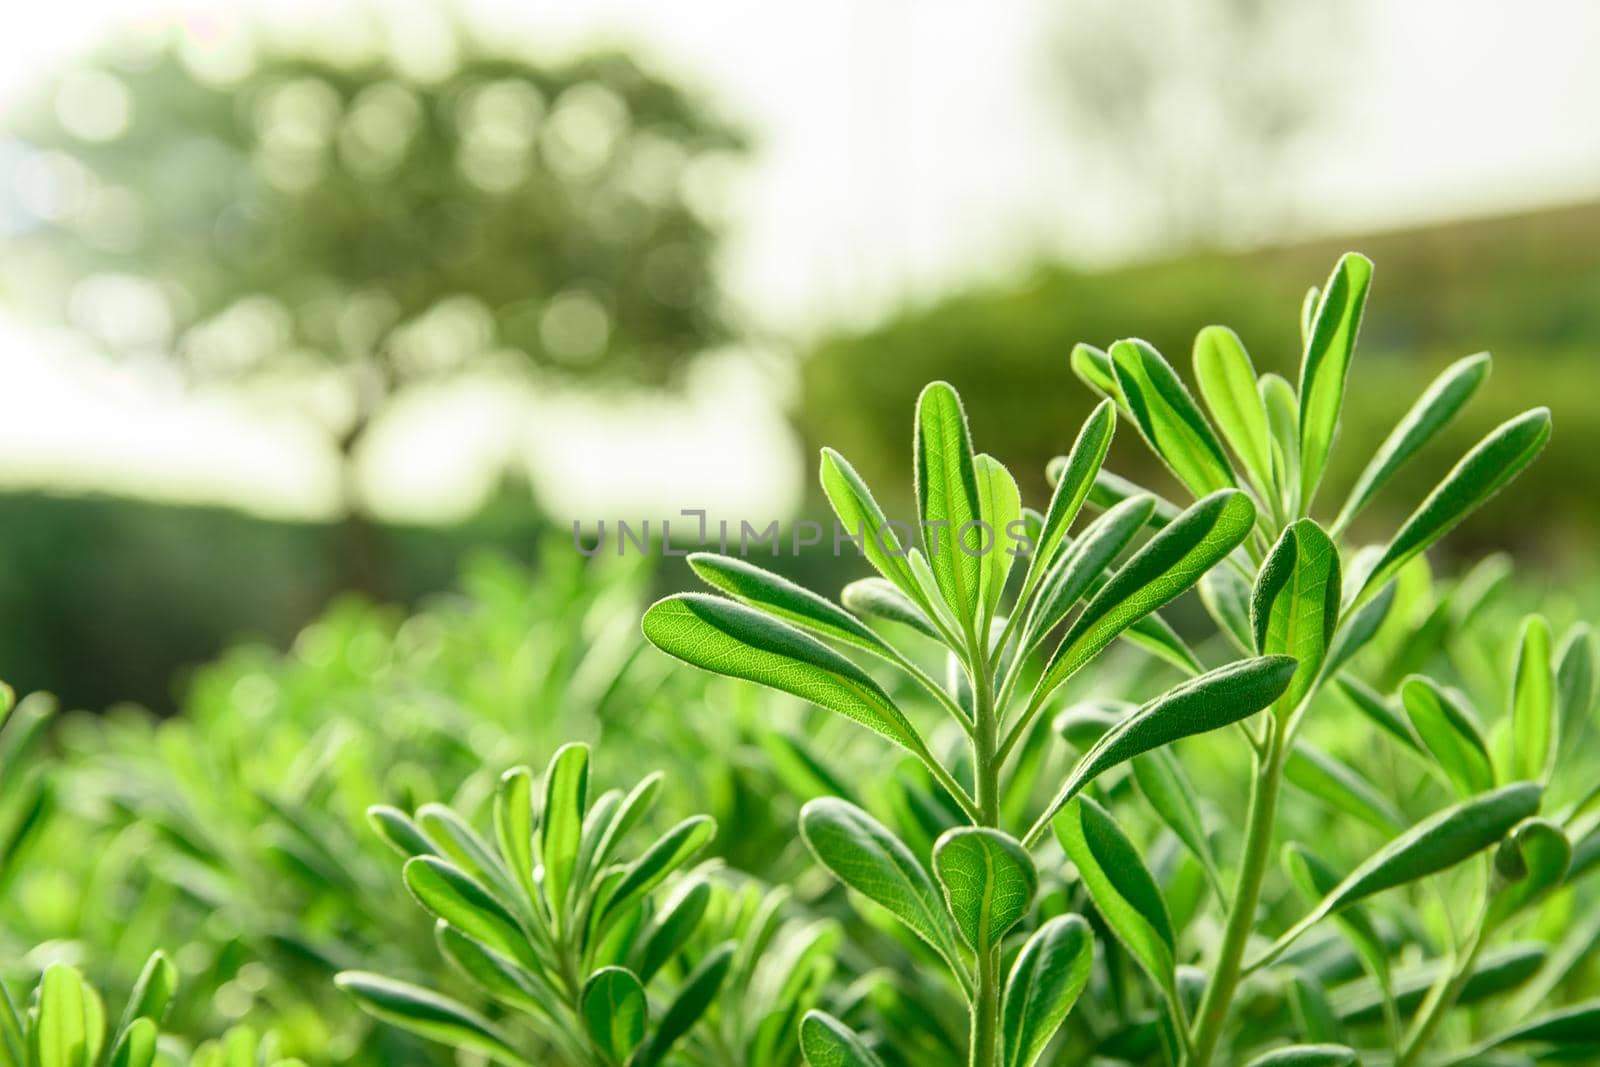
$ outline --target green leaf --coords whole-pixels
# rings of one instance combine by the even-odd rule
[[[686,887],[675,891],[673,898],[663,909],[636,950],[638,965],[635,969],[641,981],[648,982],[668,961],[685,947],[706,914],[712,895],[711,886],[702,880],[694,880]]]
[[[1024,646],[1030,648],[1059,624],[1133,539],[1148,520],[1154,505],[1154,499],[1147,494],[1129,498],[1113,506],[1087,527],[1079,538],[1068,547],[1043,578],[1025,627],[1028,636]]]
[[[1292,513],[1297,511],[1296,502],[1299,492],[1300,459],[1298,422],[1299,414],[1299,402],[1293,386],[1279,375],[1267,372],[1258,380],[1258,389],[1265,407],[1272,436],[1274,483],[1279,489],[1279,498],[1286,510]]]
[[[104,1037],[104,1012],[97,995],[74,968],[57,962],[46,969],[39,983],[37,1012],[32,1033],[33,1053],[36,1067],[91,1067],[97,1059]]]
[[[820,1011],[813,1010],[806,1013],[800,1025],[800,1047],[809,1067],[883,1067],[882,1062],[861,1040],[857,1035],[836,1018]]]
[[[1250,653],[1255,649],[1250,618],[1251,585],[1230,567],[1216,567],[1206,573],[1198,584],[1198,591],[1203,605],[1213,620],[1241,652]]]
[[[114,1047],[108,1067],[151,1067],[155,1059],[160,1028],[149,1018],[137,1018],[125,1029]]]
[[[1081,758],[1023,842],[1031,846],[1058,812],[1100,773],[1136,756],[1183,738],[1227,726],[1267,707],[1285,690],[1295,670],[1295,661],[1290,657],[1275,656],[1236,661],[1176,687],[1139,708],[1099,738]]]
[[[1578,623],[1569,629],[1559,652],[1556,685],[1560,722],[1559,733],[1565,746],[1575,746],[1579,741],[1595,704],[1597,689],[1597,674],[1594,641],[1590,627],[1585,623]]]
[[[1495,869],[1503,884],[1491,902],[1487,922],[1491,930],[1524,909],[1539,901],[1563,883],[1571,864],[1573,851],[1571,843],[1559,825],[1545,819],[1530,819],[1517,826],[1496,852]]]
[[[398,809],[388,805],[373,805],[367,809],[368,822],[377,834],[381,838],[403,857],[408,859],[414,855],[437,854],[437,849],[410,817]]]
[[[1277,706],[1284,714],[1299,708],[1316,681],[1332,641],[1340,610],[1340,565],[1337,549],[1318,525],[1310,519],[1301,519],[1286,528],[1260,568],[1253,593],[1251,611],[1253,642],[1258,653],[1292,655],[1299,661],[1296,675]]]
[[[867,485],[844,458],[832,449],[824,448],[821,453],[819,477],[823,490],[846,534],[860,537],[861,551],[879,572],[915,600],[920,600],[921,596],[906,559],[908,550],[876,501]],[[926,611],[930,605],[920,604]]]
[[[1008,931],[1027,914],[1038,887],[1038,875],[1029,854],[1010,836],[990,828],[958,827],[945,832],[936,842],[933,853],[934,869],[944,890],[946,904],[966,945],[981,955],[1000,943]]]
[[[1345,1046],[1336,1044],[1316,1044],[1288,1046],[1274,1050],[1251,1060],[1245,1067],[1355,1067],[1359,1063],[1355,1051]]]
[[[661,650],[702,669],[759,683],[792,694],[853,719],[916,754],[925,751],[922,740],[909,721],[871,677],[840,654],[794,628],[742,605],[700,594],[678,594],[657,602],[644,614],[644,635]]]
[[[545,776],[543,808],[539,826],[540,860],[544,869],[544,888],[552,910],[557,915],[564,914],[569,884],[576,864],[581,842],[583,817],[588,805],[587,797],[589,752],[585,744],[568,744],[561,747],[553,757]]]
[[[1046,921],[1030,936],[1019,953],[1006,981],[1001,1012],[1002,1067],[1033,1067],[1048,1046],[1088,982],[1093,963],[1093,937],[1088,924],[1078,915],[1061,915]]]
[[[534,849],[535,823],[533,805],[533,773],[527,766],[510,768],[500,778],[494,804],[494,829],[500,853],[530,907],[539,895],[534,877]]]
[[[459,1003],[426,989],[371,973],[346,971],[336,976],[335,984],[354,998],[362,1009],[375,1017],[432,1040],[460,1049],[479,1052],[501,1063],[521,1067],[525,1062],[487,1020]]]
[[[1381,1014],[1389,1018],[1393,1028],[1398,1028],[1398,1017],[1395,1013],[1394,986],[1389,960],[1389,949],[1360,905],[1350,905],[1336,914],[1334,919],[1372,977],[1377,993],[1376,1001]],[[1312,851],[1297,843],[1290,843],[1284,850],[1284,865],[1291,879],[1311,903],[1317,902],[1337,887],[1339,879],[1334,870]]]
[[[1555,681],[1552,663],[1552,638],[1548,622],[1542,616],[1532,615],[1523,621],[1512,686],[1511,714],[1515,777],[1532,781],[1548,781],[1556,753],[1558,720],[1555,699]]]
[[[1542,790],[1536,783],[1518,782],[1436,813],[1386,844],[1323,897],[1314,909],[1282,935],[1264,955],[1251,965],[1252,969],[1272,960],[1307,930],[1327,916],[1378,892],[1424,878],[1454,865],[1502,839],[1519,822],[1537,812]]]
[[[1323,666],[1323,676],[1330,676],[1341,670],[1349,660],[1370,643],[1379,632],[1397,596],[1397,583],[1391,582],[1365,603],[1349,614],[1337,629]]]
[[[1511,1027],[1488,1038],[1467,1052],[1446,1060],[1441,1067],[1451,1067],[1476,1061],[1491,1050],[1508,1045],[1525,1044],[1544,1044],[1558,1048],[1600,1045],[1600,1000],[1591,1000],[1552,1011]]]
[[[1197,498],[1235,486],[1235,479],[1219,440],[1177,374],[1154,348],[1140,339],[1116,341],[1110,353],[1120,391],[1142,436],[1161,459]]]
[[[981,518],[978,483],[973,452],[964,411],[956,391],[946,382],[929,383],[918,399],[916,417],[916,490],[928,560],[944,600],[961,620],[972,622],[978,618],[981,572],[981,534],[975,525]]]
[[[544,979],[542,972],[531,971],[502,957],[443,921],[436,921],[434,930],[436,943],[442,955],[473,984],[493,998],[507,1004],[548,1016],[552,1005],[558,1002],[558,996]]]
[[[1054,821],[1055,831],[1069,859],[1076,866],[1084,886],[1110,930],[1162,990],[1175,989],[1175,938],[1164,900],[1138,852],[1109,814],[1089,797],[1077,797]]]
[[[824,598],[780,576],[742,560],[711,553],[693,553],[688,556],[689,565],[701,579],[740,602],[797,625],[879,655],[885,653],[886,647],[881,638],[848,612]]]
[[[429,913],[506,958],[532,965],[536,963],[525,935],[516,919],[484,888],[454,865],[436,856],[419,856],[407,861],[403,869],[403,880],[414,897]]]
[[[1089,503],[1098,509],[1105,510],[1133,497],[1150,495],[1155,501],[1154,509],[1147,522],[1153,529],[1160,529],[1176,519],[1180,513],[1180,509],[1168,500],[1128,480],[1103,469],[1097,473],[1089,497]],[[1057,457],[1047,469],[1047,480],[1054,482],[1057,476],[1064,471],[1065,457]]]
[[[1538,455],[1550,437],[1551,423],[1549,409],[1538,407],[1500,425],[1464,456],[1405,522],[1388,545],[1364,583],[1355,603],[1359,605],[1382,588],[1406,563],[1430,546],[1512,479]]]
[[[1074,346],[1069,358],[1070,365],[1074,373],[1089,387],[1104,398],[1120,406],[1124,403],[1110,356],[1103,350],[1084,343],[1079,343]]]
[[[686,979],[668,1007],[647,1043],[640,1048],[630,1067],[650,1067],[661,1062],[679,1040],[693,1028],[719,993],[733,962],[736,945],[728,941],[712,950]]]
[[[800,815],[801,835],[817,860],[846,885],[887,910],[940,953],[958,975],[963,974],[954,925],[929,874],[901,841],[864,811],[836,798],[826,797],[807,802]]]
[[[979,454],[974,460],[978,487],[979,517],[989,532],[980,560],[979,600],[982,611],[981,620],[985,623],[993,617],[1019,549],[1012,527],[1021,517],[1021,497],[1015,479],[999,461],[986,454]]]
[[[1116,425],[1115,405],[1108,400],[1098,405],[1086,420],[1054,481],[1054,490],[1036,545],[1030,573],[1044,574],[1054,562],[1070,528],[1091,492],[1113,438]]]
[[[1139,789],[1156,813],[1200,864],[1209,884],[1220,900],[1226,899],[1226,894],[1195,797],[1196,792],[1183,770],[1181,764],[1169,749],[1162,748],[1134,757],[1130,768]]]
[[[1474,718],[1467,709],[1463,695],[1444,688],[1425,676],[1411,676],[1402,683],[1400,692],[1407,714],[1418,737],[1460,795],[1467,797],[1493,789],[1495,776],[1488,748]]]
[[[158,1024],[162,1022],[177,990],[178,978],[177,969],[166,954],[158,951],[148,959],[132,990],[117,1029],[119,1037],[128,1031],[138,1019],[144,1018]]]
[[[1405,719],[1379,694],[1364,683],[1347,675],[1340,675],[1336,681],[1337,689],[1357,711],[1412,752],[1421,753],[1422,749],[1417,737],[1407,725]]]
[[[658,886],[671,874],[703,850],[716,833],[716,820],[704,815],[696,815],[685,819],[669,830],[642,855],[624,869],[624,873],[607,900],[601,915],[602,919],[619,915]]]
[[[1255,509],[1248,496],[1237,490],[1222,490],[1198,502],[1149,540],[1093,597],[1067,631],[1033,690],[1029,708],[1038,708],[1048,696],[1134,622],[1176,598],[1247,537],[1255,521]]]
[[[908,626],[927,637],[937,641],[941,640],[940,634],[919,607],[892,583],[882,578],[872,577],[851,582],[841,591],[841,601],[846,608],[857,616],[878,618]]]
[[[1407,821],[1401,812],[1369,782],[1354,770],[1304,741],[1298,741],[1286,761],[1285,772],[1286,779],[1305,792],[1322,800],[1335,809],[1351,815],[1385,832],[1394,832],[1403,828]]]
[[[1201,330],[1195,340],[1193,355],[1195,375],[1202,396],[1228,444],[1264,492],[1272,483],[1271,439],[1265,406],[1259,394],[1256,371],[1241,341],[1235,332],[1223,326],[1210,326]]]
[[[1323,288],[1313,318],[1313,326],[1304,353],[1299,384],[1299,447],[1301,468],[1300,497],[1303,507],[1309,508],[1321,480],[1338,427],[1348,367],[1353,352],[1372,275],[1372,262],[1359,254],[1349,253],[1341,257]]]
[[[638,977],[624,967],[603,967],[590,976],[582,991],[581,1005],[585,1026],[592,1042],[607,1062],[613,1064],[624,1063],[643,1040],[648,1020],[648,1005],[643,987]]]
[[[1370,502],[1373,497],[1408,460],[1452,420],[1488,376],[1492,359],[1488,353],[1479,353],[1452,363],[1433,381],[1393,429],[1359,476],[1333,526],[1334,532],[1343,531]]]

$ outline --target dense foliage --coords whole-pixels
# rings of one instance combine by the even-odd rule
[[[738,557],[696,553],[689,564],[719,595],[678,593],[645,608],[649,576],[639,562],[547,552],[537,577],[488,561],[469,574],[464,592],[410,617],[345,603],[306,631],[287,655],[244,648],[203,672],[177,719],[57,717],[40,696],[17,703],[0,730],[0,935],[6,947],[0,1064],[467,1063],[729,1067],[1424,1064],[1587,1062],[1600,1053],[1600,911],[1589,875],[1600,863],[1595,639],[1561,599],[1528,613],[1509,558],[1493,555],[1453,579],[1432,574],[1426,552],[1537,457],[1551,430],[1543,408],[1510,417],[1472,446],[1376,545],[1351,540],[1366,507],[1480,389],[1488,357],[1452,364],[1383,438],[1339,435],[1372,268],[1349,255],[1304,303],[1299,380],[1258,373],[1234,332],[1209,326],[1195,339],[1192,387],[1153,346],[1135,339],[1072,351],[1071,367],[1102,398],[1049,471],[1050,498],[1034,510],[1000,461],[975,451],[957,391],[937,381],[922,393],[914,418],[915,522],[892,522],[847,459],[824,450],[821,486],[875,571],[828,599]],[[1115,435],[1141,438],[1192,500],[1170,501],[1112,473],[1105,462]],[[1335,497],[1332,456],[1355,450],[1359,471]],[[112,1026],[96,988],[133,1006]]]

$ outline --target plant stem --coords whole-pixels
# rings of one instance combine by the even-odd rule
[[[1195,1032],[1192,1067],[1209,1067],[1227,1021],[1242,970],[1242,963],[1251,933],[1270,854],[1279,791],[1286,750],[1284,729],[1269,729],[1270,735],[1265,759],[1257,759],[1257,773],[1252,788],[1243,855],[1222,944],[1216,964],[1199,1009]]]
[[[997,753],[998,725],[994,695],[994,681],[988,650],[973,642],[974,706],[973,748],[979,825],[998,829],[1000,810],[1000,771],[1002,762]],[[998,946],[979,955],[977,982],[971,1013],[968,1067],[996,1067],[999,1061],[997,1036],[1000,1001],[1000,955]]]
[[[1462,953],[1447,980],[1432,986],[1419,1010],[1395,1063],[1395,1067],[1410,1067],[1424,1051],[1434,1032],[1447,1013],[1453,1008],[1472,973],[1482,949],[1490,934],[1485,914],[1479,921],[1470,941]]]

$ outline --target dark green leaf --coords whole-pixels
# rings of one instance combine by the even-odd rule
[[[1104,809],[1088,797],[1077,797],[1054,821],[1056,834],[1106,925],[1161,989],[1172,990],[1175,986],[1175,938],[1168,913],[1158,888],[1131,841]]]
[[[1153,347],[1140,339],[1116,341],[1110,353],[1119,389],[1140,433],[1160,458],[1197,498],[1236,486],[1232,471],[1216,434],[1173,369]]]
[[[1002,1067],[1032,1067],[1041,1056],[1087,984],[1093,964],[1093,937],[1087,923],[1076,914],[1053,917],[1038,928],[1021,949],[1006,981],[1001,1014]]]
[[[800,813],[800,833],[817,859],[843,883],[883,907],[936,949],[957,973],[962,972],[955,928],[932,878],[906,846],[867,813],[837,798],[820,798],[807,803]]]
[[[701,851],[715,835],[716,823],[709,816],[697,815],[685,819],[668,831],[642,855],[625,869],[624,874],[607,901],[601,918],[619,914],[647,894]]]
[[[644,990],[637,976],[622,967],[605,967],[595,972],[584,985],[581,1004],[585,1025],[591,1040],[608,1064],[623,1064],[643,1040],[648,1020],[648,1008]]]
[[[422,988],[374,974],[362,972],[343,972],[334,979],[337,986],[354,997],[361,1008],[374,1016],[431,1040],[462,1049],[476,1051],[502,1063],[517,1067],[525,1062],[487,1020],[459,1003]]]
[[[689,565],[703,581],[741,602],[799,626],[881,655],[885,648],[883,640],[844,609],[822,597],[778,575],[740,559],[712,553],[693,553],[688,556]]]
[[[640,1048],[629,1067],[653,1067],[661,1062],[681,1038],[695,1025],[718,994],[733,962],[735,944],[729,941],[712,950],[685,980],[645,1045]]]
[[[1596,701],[1597,681],[1594,641],[1590,627],[1585,623],[1579,623],[1570,628],[1562,644],[1558,659],[1556,688],[1560,713],[1560,735],[1563,739],[1563,746],[1576,746],[1582,735]]]
[[[1536,408],[1506,422],[1482,439],[1449,473],[1411,515],[1387,546],[1356,599],[1358,605],[1371,597],[1408,562],[1431,545],[1506,484],[1540,453],[1551,433],[1550,412],[1545,408]]]
[[[1381,487],[1425,444],[1447,425],[1488,376],[1491,363],[1489,353],[1479,353],[1454,362],[1436,378],[1402,418],[1374,455],[1358,478],[1333,526],[1335,532],[1343,531],[1366,506]]]
[[[407,861],[403,871],[405,884],[417,900],[429,913],[509,959],[525,963],[534,962],[528,941],[516,919],[484,888],[454,865],[436,856],[419,856]]]
[[[1100,773],[1133,757],[1186,737],[1230,725],[1265,708],[1285,690],[1295,670],[1295,661],[1289,657],[1273,656],[1235,662],[1182,684],[1139,708],[1102,736],[1077,763],[1024,842],[1028,845],[1036,841],[1055,814]]]
[[[1544,819],[1529,819],[1518,826],[1497,850],[1495,864],[1497,874],[1502,881],[1500,889],[1491,902],[1487,922],[1491,929],[1538,901],[1563,883],[1570,866],[1573,852],[1571,843],[1559,825]]]
[[[1251,615],[1254,646],[1259,653],[1294,656],[1299,662],[1295,677],[1277,705],[1284,715],[1298,708],[1317,680],[1338,622],[1340,599],[1340,565],[1337,549],[1318,525],[1310,519],[1301,519],[1286,528],[1260,568],[1252,597]]]

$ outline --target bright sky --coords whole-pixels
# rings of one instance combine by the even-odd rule
[[[975,278],[1001,274],[1043,252],[1102,262],[1142,252],[1115,188],[1086,181],[1044,93],[1041,42],[1058,0],[820,0],[806,5],[761,5],[742,0],[477,1],[464,5],[481,19],[529,34],[554,53],[596,42],[628,44],[711,93],[758,134],[759,156],[741,186],[725,272],[727,287],[765,329],[799,341],[830,326],[868,321],[901,299],[926,297]],[[1354,68],[1320,141],[1292,164],[1296,216],[1318,230],[1363,228],[1575,199],[1600,193],[1600,6],[1589,0],[1544,0],[1512,10],[1499,0],[1353,0]],[[786,382],[733,359],[697,375],[683,403],[642,398],[618,408],[479,383],[406,405],[375,444],[366,469],[374,498],[388,513],[421,518],[458,516],[480,500],[498,456],[526,456],[553,511],[587,517],[671,514],[688,505],[755,517],[785,514],[808,468],[778,418]],[[331,462],[305,418],[234,397],[195,397],[146,374],[108,366],[63,337],[30,330],[0,314],[1,484],[148,493],[298,515],[325,514],[334,495]],[[178,6],[136,0],[57,0],[12,17],[0,44],[0,105],[20,85],[92,42],[116,19],[169,17],[179,11],[226,15],[270,8],[274,21],[323,20],[351,9],[309,0]],[[410,13],[418,7],[395,0],[384,8]]]

